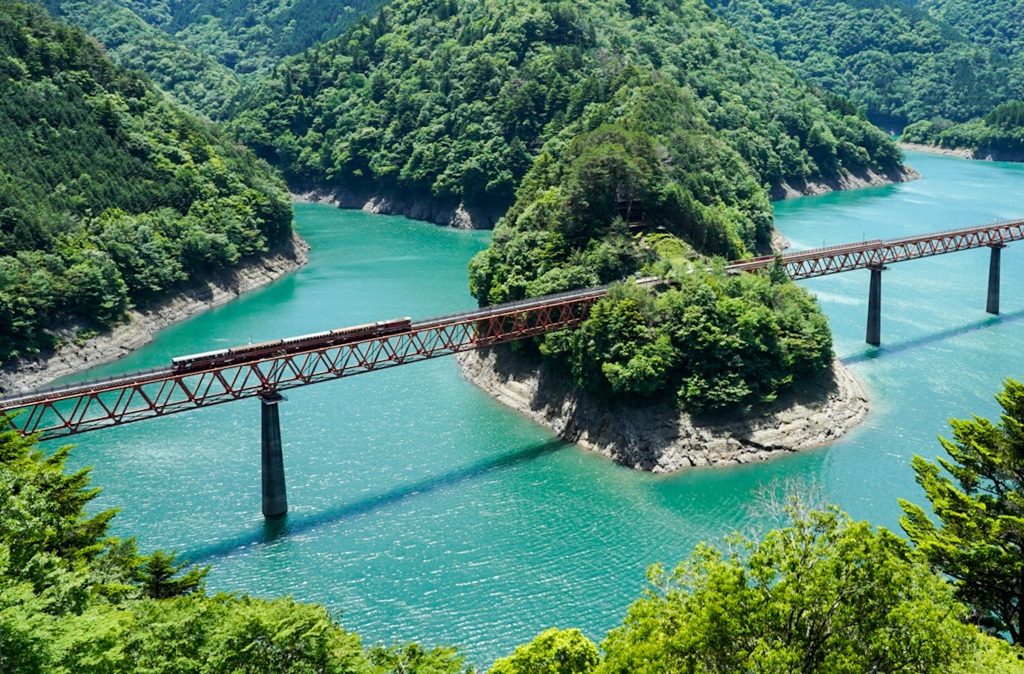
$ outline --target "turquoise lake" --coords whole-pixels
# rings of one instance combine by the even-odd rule
[[[93,483],[103,488],[97,507],[120,507],[113,533],[137,538],[142,549],[175,549],[182,557],[213,566],[207,588],[272,597],[287,594],[341,611],[341,623],[371,643],[417,640],[427,644],[460,644],[473,661],[484,666],[550,626],[579,627],[595,641],[620,622],[629,603],[640,595],[650,563],[679,563],[700,540],[715,543],[748,523],[759,486],[787,478],[812,482],[851,516],[899,531],[899,497],[925,503],[909,463],[915,453],[931,458],[941,451],[936,435],[948,433],[947,418],[998,414],[994,395],[1005,377],[1024,378],[1024,242],[1003,250],[1002,315],[984,313],[989,251],[984,249],[893,265],[883,275],[882,347],[864,344],[869,272],[861,271],[807,281],[831,321],[837,354],[865,384],[873,403],[867,421],[835,444],[764,463],[723,469],[694,469],[667,477],[636,473],[565,443],[484,395],[461,378],[454,359],[440,359],[289,391],[281,412],[290,512],[284,520],[267,525],[260,514],[259,402],[250,400],[78,436],[71,467],[93,466]],[[89,377],[159,365],[178,355],[402,316],[422,318],[474,307],[466,282],[466,262],[488,244],[489,232],[458,231],[398,218],[299,203],[295,226],[313,247],[309,266],[243,298],[163,331],[153,343],[119,362],[82,374]],[[1024,217],[1024,166],[909,153],[907,161],[925,176],[914,182],[777,203],[777,225],[797,249],[877,238],[890,238]]]

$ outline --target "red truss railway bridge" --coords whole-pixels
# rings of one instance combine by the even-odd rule
[[[263,513],[267,518],[285,514],[287,507],[278,407],[283,390],[574,328],[584,320],[593,304],[608,292],[605,286],[568,292],[419,321],[404,318],[176,358],[168,366],[60,387],[23,392],[0,398],[0,414],[19,413],[10,422],[19,433],[51,439],[251,397],[262,402],[262,473]],[[885,241],[875,240],[747,260],[727,266],[728,273],[761,272],[780,261],[789,277],[796,280],[866,268],[871,270],[867,341],[875,346],[880,343],[881,273],[886,264],[975,248],[991,247],[987,311],[998,314],[1000,251],[1009,242],[1024,239],[1024,220]],[[648,278],[635,281],[642,286],[655,286],[659,280]]]

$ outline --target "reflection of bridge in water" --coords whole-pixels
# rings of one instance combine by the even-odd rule
[[[287,511],[278,410],[283,390],[578,327],[593,304],[607,293],[607,286],[568,292],[420,321],[397,320],[176,359],[166,367],[65,386],[19,393],[0,399],[0,413],[20,413],[10,422],[19,433],[51,439],[251,397],[262,400],[263,512],[269,518]],[[887,264],[981,247],[991,248],[986,311],[999,313],[1000,250],[1009,242],[1024,239],[1024,220],[884,241],[875,240],[742,261],[727,266],[728,273],[765,271],[779,261],[791,279],[798,280],[864,268],[871,270],[867,334],[868,344],[880,344],[881,274]],[[651,287],[656,279],[642,279],[637,282]]]

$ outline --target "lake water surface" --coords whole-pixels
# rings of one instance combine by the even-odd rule
[[[580,627],[595,641],[616,625],[645,585],[645,569],[654,562],[676,564],[700,541],[721,542],[723,536],[746,524],[759,485],[788,477],[814,482],[853,517],[898,530],[898,497],[924,503],[909,463],[914,454],[935,457],[949,417],[998,414],[993,396],[1004,377],[1024,377],[1024,242],[1003,250],[1002,316],[984,313],[988,248],[893,265],[883,275],[882,348],[864,344],[869,272],[859,271],[805,282],[818,296],[834,330],[836,352],[864,382],[873,400],[868,421],[836,444],[766,463],[725,469],[695,469],[665,477],[633,472],[560,441],[462,381],[454,359],[441,359],[290,391],[281,409],[290,512],[283,522],[267,525],[260,514],[259,402],[250,400],[79,436],[71,467],[92,466],[94,483],[104,489],[97,506],[124,508],[113,524],[116,535],[136,536],[143,550],[161,547],[213,566],[208,588],[320,602],[342,612],[342,623],[371,642],[459,643],[482,666],[551,626]],[[296,207],[296,228],[313,246],[309,266],[259,291],[161,332],[155,342],[127,358],[81,376],[90,377],[163,364],[172,356],[402,316],[422,318],[474,307],[467,291],[466,263],[488,243],[489,233],[458,231],[402,219],[299,203]],[[797,249],[874,238],[888,238],[1024,217],[1024,166],[909,153],[908,160],[925,178],[910,183],[776,203],[778,226]]]

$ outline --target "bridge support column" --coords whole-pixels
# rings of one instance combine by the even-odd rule
[[[288,508],[287,503],[278,404],[286,399],[280,393],[274,392],[260,396],[262,412],[262,510],[265,518],[273,518],[286,514]]]
[[[881,304],[881,273],[886,267],[879,265],[869,267],[871,274],[866,336],[866,342],[871,345],[876,346],[880,346]]]
[[[986,310],[987,313],[999,315],[1001,251],[1005,244],[993,244],[991,247],[987,297]]]

